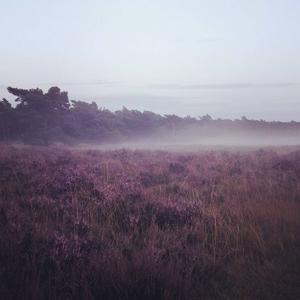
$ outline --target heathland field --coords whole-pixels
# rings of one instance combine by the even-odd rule
[[[217,299],[300,299],[300,151],[296,149],[286,150],[271,149],[251,150],[184,152],[117,150],[108,151],[67,149],[61,148],[16,147],[0,145],[0,294],[2,299]]]

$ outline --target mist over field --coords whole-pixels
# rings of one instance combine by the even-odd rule
[[[212,128],[206,126],[203,128],[195,127],[191,127],[181,130],[154,134],[148,138],[139,138],[131,143],[124,143],[116,144],[115,147],[120,148],[130,148],[157,149],[171,147],[178,148],[182,147],[191,148],[199,146],[199,147],[203,146],[209,148],[209,146],[214,147],[223,146],[228,147],[232,146],[251,147],[283,146],[295,146],[300,145],[300,135],[298,131],[292,130],[286,130],[283,132],[271,132],[271,133],[252,130]],[[104,147],[109,147],[109,145],[104,145]]]
[[[295,147],[300,146],[300,136],[295,134],[278,136],[262,135],[249,134],[248,132],[234,135],[227,134],[211,135],[206,136],[193,135],[193,131],[176,132],[176,137],[170,137],[170,135],[165,135],[159,136],[157,133],[154,137],[134,140],[130,142],[111,143],[103,144],[87,144],[83,143],[78,145],[79,149],[88,149],[111,150],[119,149],[142,150],[159,150],[181,152],[179,151],[188,152],[215,150],[231,150],[256,149],[277,147],[279,148],[291,146]]]

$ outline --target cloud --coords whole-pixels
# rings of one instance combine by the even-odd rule
[[[103,85],[101,86],[108,85],[113,85],[118,84],[117,82],[113,81],[100,80],[96,80],[94,81],[88,81],[60,82],[45,82],[35,83],[29,84],[31,83],[26,83],[26,86],[32,87],[39,86],[78,86],[97,85]],[[5,89],[10,86],[18,86],[20,85],[16,83],[10,84],[12,83],[8,84],[0,84],[0,89]]]
[[[177,107],[181,109],[184,108],[199,107],[220,106],[225,104],[221,101],[209,101],[206,99],[202,99],[199,97],[189,97],[191,96],[183,97],[175,96],[157,95],[141,93],[142,94],[129,94],[109,95],[97,96],[86,98],[83,97],[83,100],[92,100],[103,106],[117,106],[121,107],[125,104],[132,108],[136,108],[147,107],[147,109],[156,109],[158,112],[160,108],[165,109],[171,110]]]
[[[77,86],[94,85],[111,85],[116,84],[118,83],[113,81],[99,80],[96,80],[92,81],[83,81],[65,82],[61,82],[43,83],[38,85],[56,85],[73,86]]]
[[[277,83],[240,83],[212,84],[187,84],[189,85],[181,84],[155,84],[147,86],[150,88],[157,89],[171,89],[169,90],[176,89],[184,90],[193,89],[195,90],[200,89],[209,89],[213,90],[232,89],[251,89],[256,88],[254,89],[265,88],[276,88],[295,87],[300,86],[300,83],[294,82],[281,82]]]

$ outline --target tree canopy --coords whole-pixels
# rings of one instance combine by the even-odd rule
[[[66,143],[80,143],[84,142],[97,143],[128,141],[135,139],[148,137],[158,134],[168,136],[175,136],[178,132],[191,127],[197,133],[212,135],[227,131],[249,130],[253,132],[266,132],[271,133],[292,130],[295,134],[299,133],[300,123],[296,122],[285,123],[281,122],[270,122],[250,120],[245,117],[235,121],[219,119],[215,120],[208,114],[196,118],[188,116],[183,118],[175,115],[161,115],[147,111],[130,110],[126,108],[113,112],[100,107],[94,102],[90,103],[76,100],[69,100],[67,91],[61,91],[59,87],[52,87],[46,92],[38,88],[34,89],[24,89],[8,87],[8,92],[15,96],[16,105],[12,106],[7,99],[0,100],[0,141],[17,141],[34,144],[48,144],[57,142]]]

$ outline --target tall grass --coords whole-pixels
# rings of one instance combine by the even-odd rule
[[[299,281],[300,277],[300,151],[280,153],[270,150],[243,152],[206,152],[197,154],[137,151],[76,151],[51,148],[17,148],[5,146],[0,149],[0,294],[3,299],[300,299]]]

